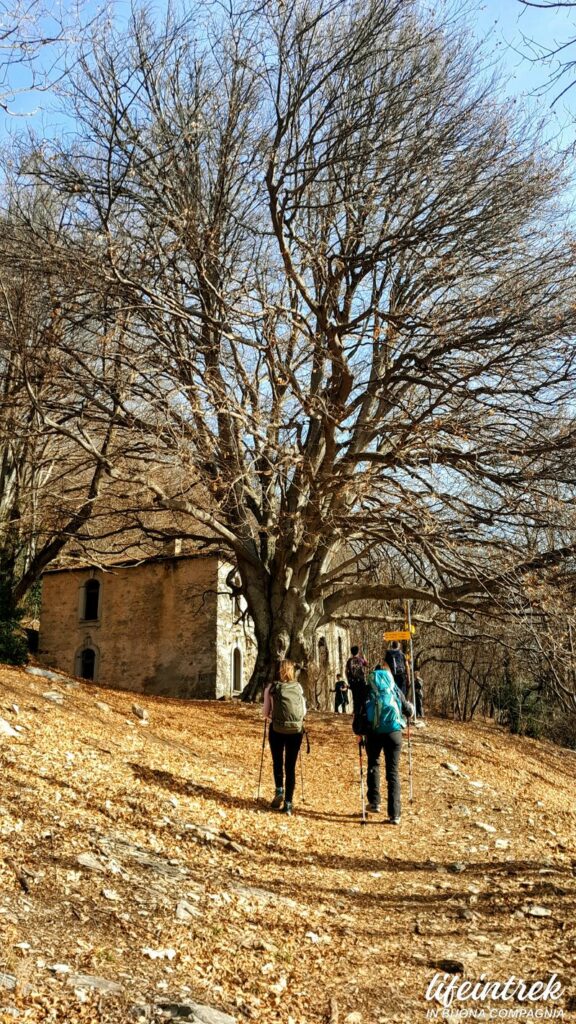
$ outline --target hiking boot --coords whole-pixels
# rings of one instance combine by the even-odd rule
[[[279,809],[282,805],[284,797],[283,794],[283,789],[277,789],[274,797],[270,804],[273,809]]]
[[[401,821],[401,816],[396,816],[398,817],[393,817],[389,819],[389,823],[393,825],[399,825]]]
[[[282,808],[282,812],[290,816],[292,815],[292,803],[290,802],[285,802]]]
[[[376,813],[380,813],[381,808],[380,804],[376,802],[373,802],[368,804],[368,808],[371,812]]]

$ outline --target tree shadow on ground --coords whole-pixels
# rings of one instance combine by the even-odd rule
[[[480,874],[509,878],[530,873],[540,878],[539,885],[531,887],[531,894],[535,891],[565,894],[553,881],[544,881],[539,874],[542,862],[536,860],[498,861],[473,861],[455,870],[453,865],[459,862],[421,861],[391,857],[383,850],[382,854],[373,857],[353,856],[337,853],[314,853],[314,862],[315,866],[352,871],[375,871],[386,873],[427,872],[442,878],[453,877],[474,877]],[[308,854],[304,855],[298,850],[283,847],[283,859],[286,864],[297,867],[309,864]],[[576,881],[573,867],[569,865],[557,865],[552,869],[554,874],[569,879],[574,879],[574,890],[576,893]],[[386,823],[377,824],[383,829],[394,828]]]
[[[158,786],[172,793],[192,797],[201,796],[206,799],[239,809],[264,811],[265,807],[257,800],[233,795],[210,785],[179,778],[165,770],[155,769],[131,761],[128,765],[139,780],[154,786]]]

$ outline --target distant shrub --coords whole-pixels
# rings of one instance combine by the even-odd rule
[[[576,750],[576,712],[572,712],[564,713],[557,711],[553,718],[547,736],[554,742],[569,749]]]
[[[0,620],[0,662],[18,666],[24,664],[28,658],[28,645],[26,636],[22,632],[21,626],[17,620]]]
[[[28,659],[28,645],[26,636],[20,623],[21,615],[14,607],[12,600],[8,581],[0,579],[0,661],[14,665],[23,665]]]

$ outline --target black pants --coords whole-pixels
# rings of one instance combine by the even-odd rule
[[[274,782],[277,788],[284,788],[285,801],[291,803],[295,787],[295,774],[296,764],[304,733],[288,734],[275,733],[271,724],[269,730],[269,741],[273,763]]]
[[[423,695],[416,690],[415,698],[416,710],[416,714],[418,718],[424,718],[423,705]]]
[[[388,734],[380,734],[374,733],[366,735],[366,744],[368,764],[368,775],[367,788],[368,802],[374,804],[380,804],[380,760],[382,751],[384,751],[387,787],[387,811],[390,818],[400,817],[401,811],[400,766],[400,756],[402,744],[402,733],[400,729]]]
[[[404,697],[408,698],[408,681],[406,675],[402,674],[398,674],[394,676],[394,680],[396,684],[403,693]]]

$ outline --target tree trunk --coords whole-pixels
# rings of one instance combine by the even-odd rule
[[[314,696],[310,691],[310,682],[308,678],[308,666],[311,660],[315,624],[318,616],[303,597],[300,589],[292,586],[282,589],[278,582],[279,578],[286,578],[287,573],[271,573],[264,587],[262,576],[251,567],[239,566],[250,615],[253,621],[257,650],[257,656],[252,675],[241,696],[244,701],[255,701],[266,685],[274,680],[277,659],[288,658],[299,667],[298,676],[308,702],[314,704]]]

